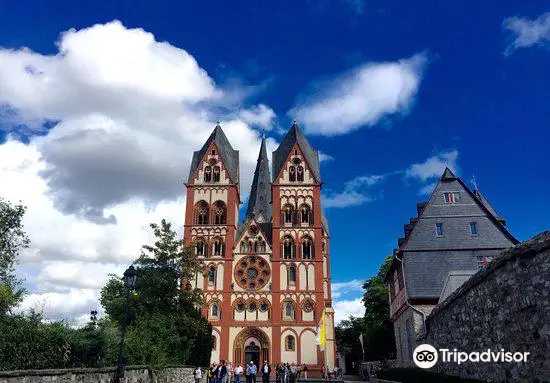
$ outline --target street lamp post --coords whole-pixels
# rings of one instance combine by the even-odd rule
[[[119,365],[117,374],[118,382],[123,378],[125,373],[124,356],[124,343],[128,314],[129,306],[129,302],[131,291],[134,289],[137,277],[137,272],[132,264],[124,273],[124,285],[126,289],[126,296],[124,308],[124,315],[122,325],[120,346],[119,353]]]

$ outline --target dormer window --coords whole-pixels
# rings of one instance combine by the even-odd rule
[[[445,192],[444,195],[444,200],[446,204],[458,204],[460,201],[460,196],[459,192]]]

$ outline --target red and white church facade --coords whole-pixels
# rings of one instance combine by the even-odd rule
[[[288,362],[308,365],[311,372],[317,371],[325,364],[332,368],[335,362],[334,313],[331,305],[329,236],[328,225],[322,211],[321,200],[321,182],[318,152],[313,149],[295,122],[273,154],[271,178],[265,138],[262,140],[245,219],[239,223],[241,196],[239,173],[239,153],[232,148],[221,127],[217,125],[203,147],[194,153],[188,180],[184,236],[187,245],[193,245],[198,257],[204,262],[205,272],[196,275],[191,285],[204,290],[205,302],[203,313],[213,326],[214,345],[211,358],[213,363],[223,360],[239,363]],[[316,341],[318,325],[324,311],[326,322],[326,349],[322,352]]]

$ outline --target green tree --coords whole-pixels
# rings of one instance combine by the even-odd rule
[[[202,273],[203,269],[201,263],[196,257],[192,248],[186,248],[183,239],[178,239],[177,233],[171,229],[171,224],[162,219],[160,225],[151,224],[156,240],[153,246],[144,246],[140,257],[135,261],[138,277],[135,291],[130,300],[130,304],[126,346],[128,363],[149,364],[158,366],[177,363],[190,363],[207,364],[210,357],[211,341],[211,327],[201,314],[199,308],[203,303],[202,290],[192,289],[186,282],[189,278],[193,278],[197,272]],[[125,288],[121,278],[113,275],[101,292],[101,302],[109,318],[120,326],[124,315]]]
[[[29,247],[30,241],[23,229],[22,219],[25,213],[26,209],[23,205],[14,205],[0,197],[0,317],[4,316],[9,313],[11,313],[11,309],[18,305],[22,300],[25,291],[21,286],[21,281],[17,279],[14,273],[14,268],[21,249]]]
[[[385,258],[377,274],[368,280],[362,285],[365,292],[362,300],[366,309],[364,318],[365,328],[365,355],[368,360],[375,360],[390,359],[395,357],[395,340],[394,336],[393,325],[389,319],[389,294],[388,287],[384,282],[384,277],[391,263],[392,257],[390,256]]]
[[[353,365],[358,366],[363,357],[363,353],[359,339],[360,334],[363,334],[364,355],[366,361],[390,359],[395,357],[395,346],[393,326],[389,319],[389,301],[388,288],[382,281],[391,261],[391,257],[387,257],[384,261],[376,275],[367,280],[363,285],[365,292],[362,299],[365,307],[365,315],[361,318],[349,317],[349,319],[341,321],[335,328],[338,350],[346,356],[347,368],[351,370]]]

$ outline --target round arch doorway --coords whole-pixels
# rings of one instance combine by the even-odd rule
[[[270,343],[269,338],[265,332],[255,327],[249,327],[242,330],[237,336],[234,343],[233,362],[236,363],[245,365],[253,361],[258,368],[262,365],[264,361],[270,361]]]

